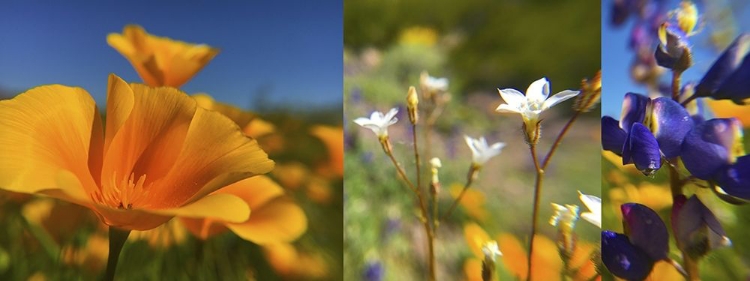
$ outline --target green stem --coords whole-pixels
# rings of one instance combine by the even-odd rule
[[[433,231],[430,225],[429,214],[422,194],[407,177],[406,174],[401,166],[394,157],[391,150],[387,149],[385,151],[389,158],[395,166],[398,173],[404,180],[417,197],[419,206],[421,211],[423,227],[428,239],[427,243],[428,247],[429,280],[434,281],[436,280],[435,265],[434,242],[434,236]]]
[[[107,266],[105,274],[103,280],[108,281],[114,280],[117,265],[120,255],[122,249],[130,233],[130,230],[125,230],[110,226],[109,231],[109,252]]]
[[[537,155],[536,151],[536,147],[533,143],[529,145],[531,154],[536,170],[536,174],[534,194],[534,199],[532,220],[532,224],[531,235],[529,241],[529,250],[528,254],[527,271],[527,280],[531,280],[532,267],[533,245],[534,238],[537,230],[537,225],[539,209],[542,184],[544,175],[544,171],[540,165]]]
[[[549,163],[549,161],[564,137],[572,125],[577,119],[582,111],[576,111],[572,117],[568,121],[558,135],[544,159],[541,165],[541,169],[545,169]]]
[[[464,186],[460,193],[449,208],[447,212],[442,216],[441,220],[443,220],[443,221],[449,217],[452,213],[452,212],[457,206],[460,202],[463,197],[470,186],[472,185],[474,177],[474,174],[477,170],[477,168],[473,163],[467,175],[467,181]]]

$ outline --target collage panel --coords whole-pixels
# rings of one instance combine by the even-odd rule
[[[0,4],[0,280],[342,280],[343,135],[341,94],[342,2],[309,3],[305,1],[215,2],[178,3],[162,2],[41,2],[11,1]]]
[[[599,249],[600,146],[600,31],[599,5],[573,1],[390,1],[344,1],[344,90],[345,167],[344,186],[344,280],[594,280],[599,278],[594,261]]]
[[[750,93],[750,8],[747,1],[614,1],[602,2],[602,147],[602,246],[603,278],[611,280],[747,280],[750,276],[750,245],[747,234],[750,210],[746,204],[750,196],[750,165],[745,148],[749,143],[742,135],[750,131],[750,109],[747,104]]]

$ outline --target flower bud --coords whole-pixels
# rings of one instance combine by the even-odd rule
[[[592,80],[583,79],[581,85],[581,93],[576,98],[574,105],[574,110],[582,112],[588,112],[599,102],[601,94],[601,70],[596,73],[596,74]]]
[[[687,200],[683,194],[675,198],[675,203],[672,212],[672,224],[678,246],[681,250],[692,258],[697,259],[707,254],[710,250],[724,246],[730,246],[731,242],[717,219],[711,211],[701,202],[697,196],[693,196]]]
[[[419,101],[415,87],[411,86],[408,91],[407,96],[407,108],[409,116],[410,121],[414,126],[418,121],[418,103]]]
[[[601,242],[601,254],[602,262],[613,275],[629,280],[642,280],[646,278],[651,271],[654,265],[654,261],[643,251],[632,244],[627,236],[617,233],[609,231],[602,231]]]
[[[667,227],[657,213],[644,205],[636,203],[627,203],[620,206],[623,216],[623,222],[625,233],[628,237],[631,244],[643,251],[654,261],[666,259],[669,248],[669,239]]]

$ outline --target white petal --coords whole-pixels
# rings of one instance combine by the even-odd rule
[[[526,99],[531,103],[535,103],[540,104],[544,102],[547,98],[549,93],[549,84],[546,78],[541,78],[541,79],[534,81],[528,88],[526,92]]]
[[[476,145],[476,140],[466,135],[464,135],[465,140],[467,144],[472,152],[472,158],[475,159],[481,153],[477,150]]]
[[[498,89],[499,92],[504,101],[509,105],[517,108],[524,104],[526,104],[526,97],[520,92],[514,89],[508,88],[509,89],[504,89],[502,90]]]
[[[398,112],[398,110],[397,108],[393,108],[389,110],[389,112],[383,117],[387,120],[389,120],[395,117],[395,116]]]
[[[489,148],[492,150],[497,150],[499,154],[499,151],[507,144],[501,142],[495,143]]]
[[[581,216],[582,218],[591,223],[595,225],[600,228],[601,228],[601,218],[600,214],[591,213],[587,212],[588,213],[582,213]]]
[[[362,117],[355,119],[354,122],[361,126],[375,125],[375,123],[370,119]]]
[[[500,104],[496,110],[498,112],[505,112],[518,113],[522,113],[522,111],[517,107],[512,106],[508,104]]]
[[[544,102],[541,109],[544,110],[548,109],[553,106],[561,102],[574,97],[578,95],[581,92],[577,91],[565,90],[554,95],[545,101]]]

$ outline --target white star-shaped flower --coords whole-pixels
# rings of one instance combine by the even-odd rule
[[[354,120],[354,122],[363,127],[367,128],[371,130],[380,138],[384,138],[388,136],[388,132],[387,130],[388,126],[395,124],[398,120],[395,116],[398,112],[398,108],[392,108],[388,113],[384,114],[382,112],[376,111],[371,114],[370,118],[361,117]]]
[[[585,212],[580,215],[584,219],[600,228],[601,228],[601,198],[591,195],[587,195],[582,193],[578,190],[580,199],[587,208],[588,208],[589,212]]]
[[[473,164],[481,166],[487,162],[491,158],[500,154],[502,149],[506,144],[501,142],[494,143],[490,147],[484,137],[480,137],[479,139],[474,139],[470,137],[465,135],[465,140],[472,152],[472,158]]]
[[[423,72],[420,78],[422,86],[430,91],[448,91],[449,81],[447,78],[440,78],[431,76],[425,72]]]
[[[545,78],[541,78],[530,85],[527,90],[525,96],[517,90],[509,88],[500,90],[498,89],[501,96],[506,103],[499,106],[496,110],[498,112],[505,112],[520,113],[525,122],[538,120],[540,113],[561,102],[579,95],[579,91],[566,90],[558,93],[548,98],[549,92],[549,81]]]
[[[494,262],[495,261],[497,256],[502,256],[502,252],[500,252],[498,245],[496,241],[492,240],[493,241],[488,241],[483,244],[482,247],[482,251],[485,257],[490,259]]]

